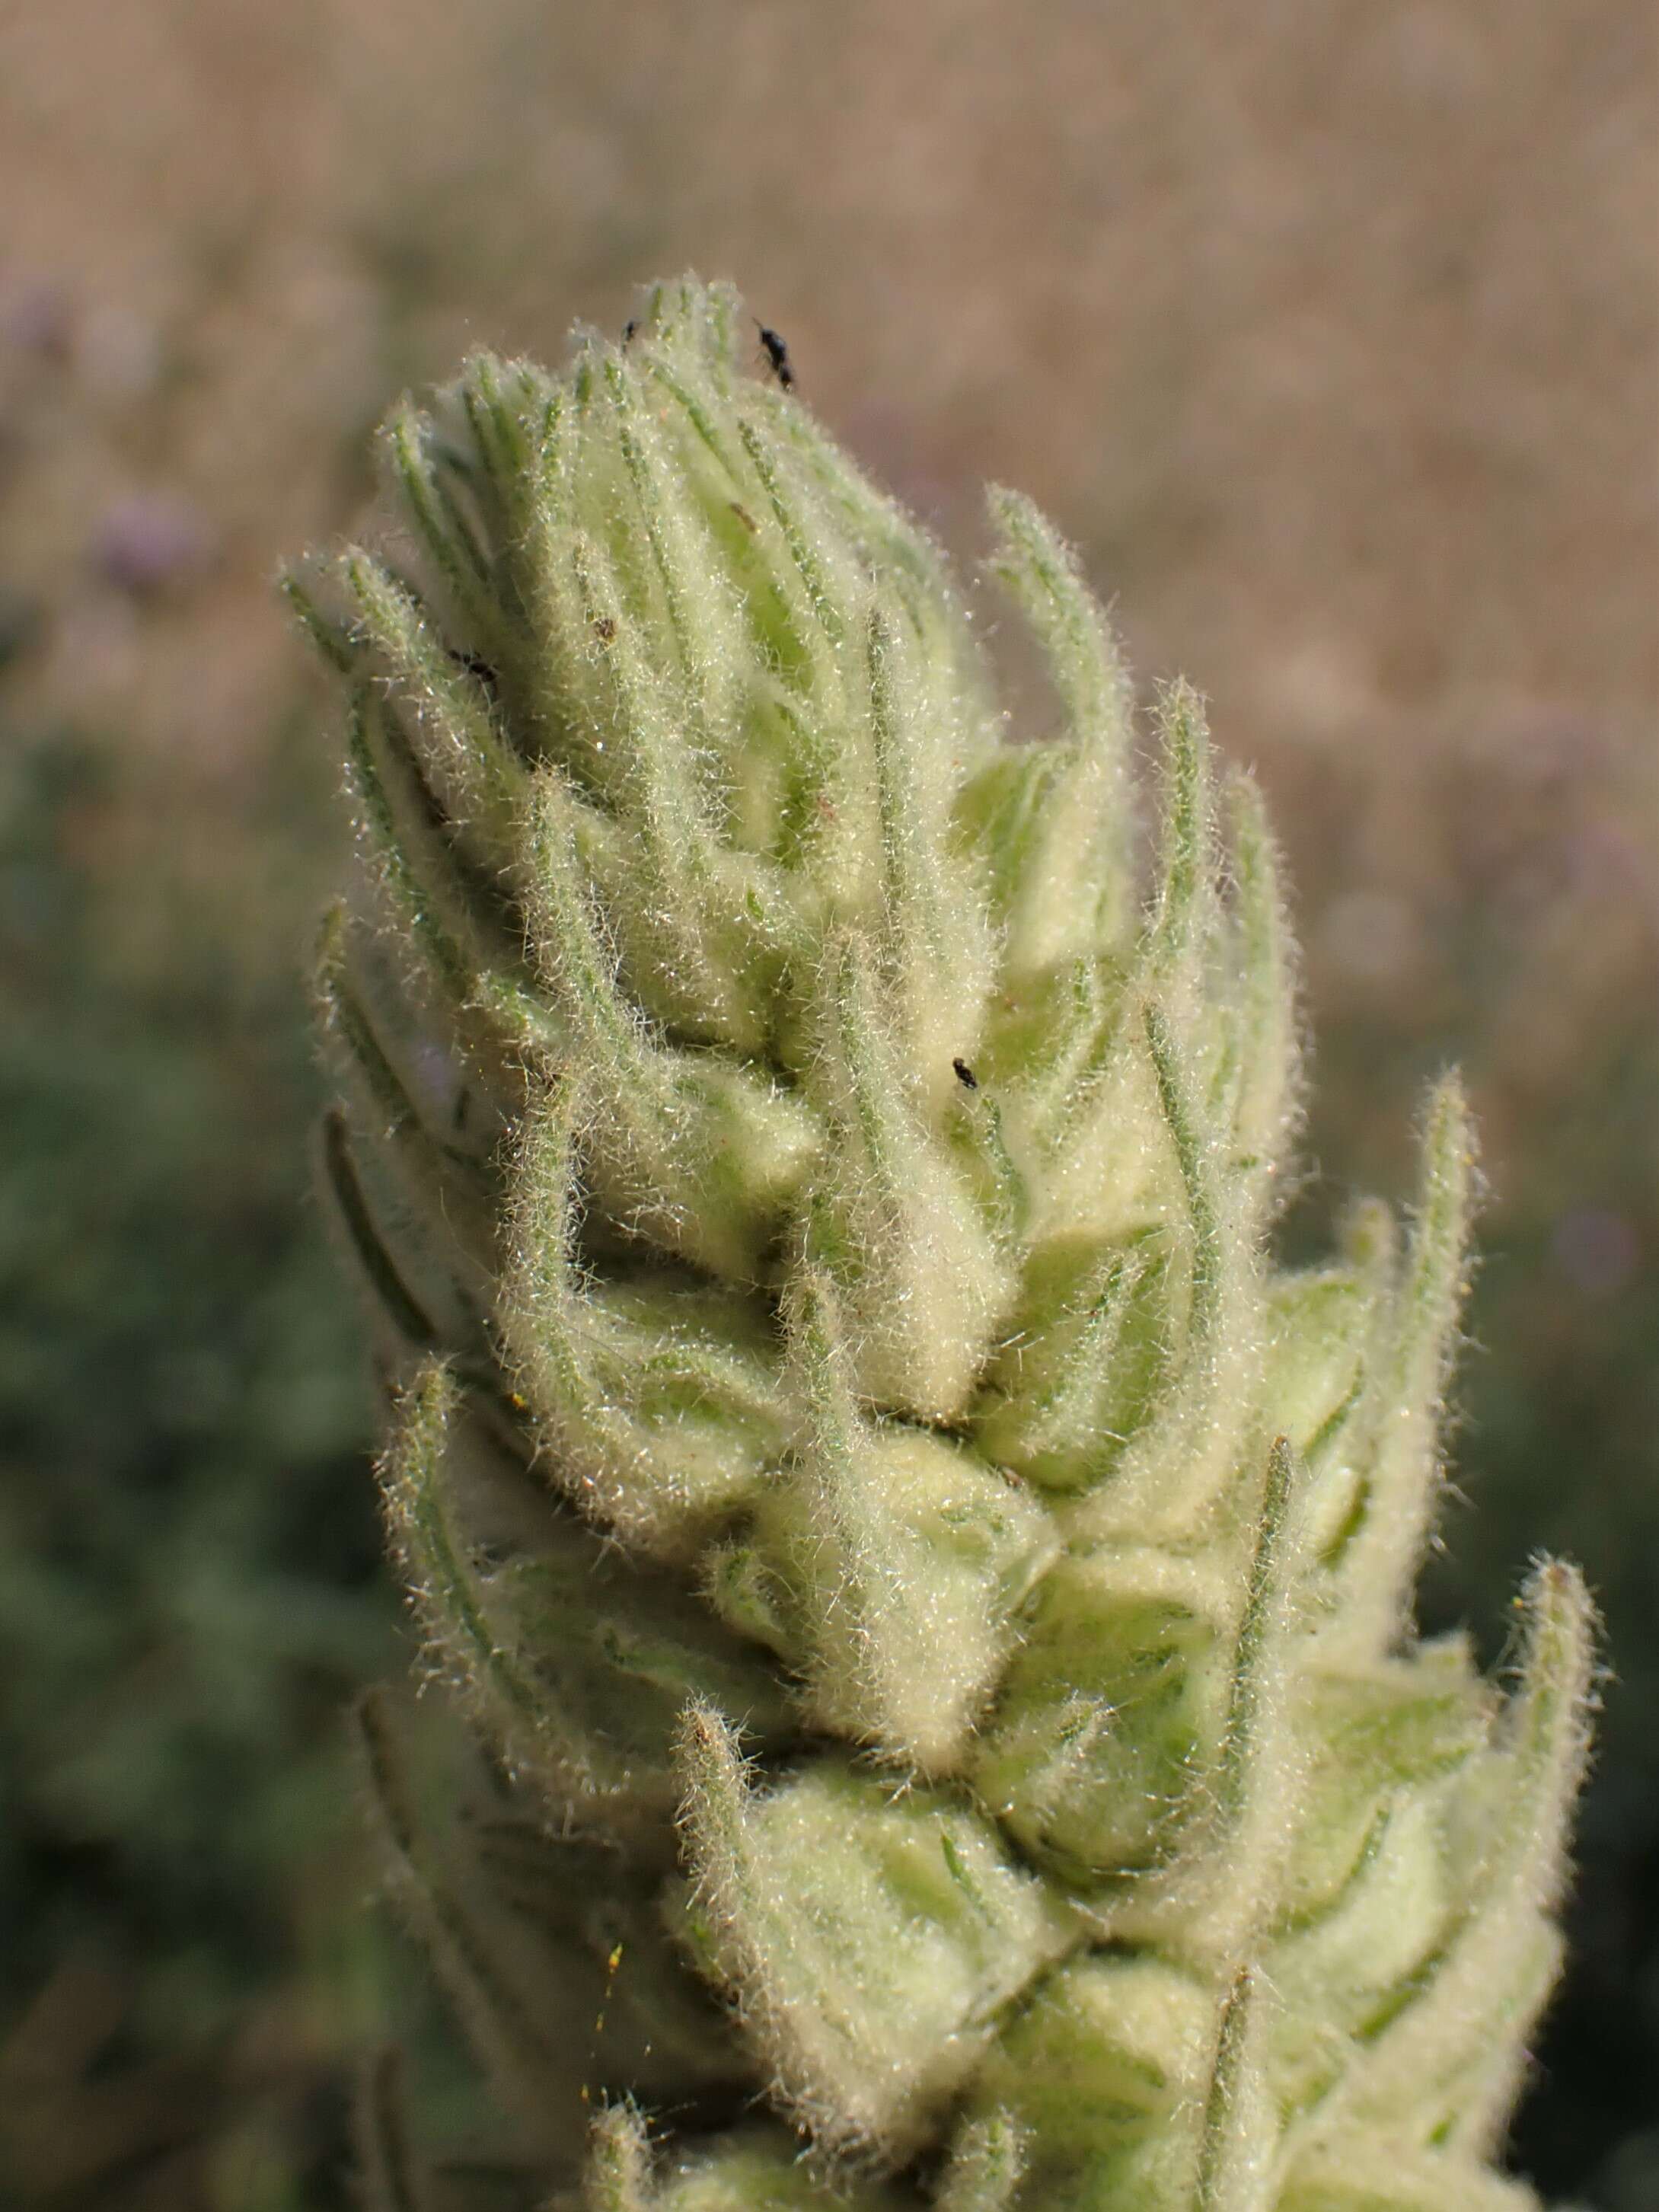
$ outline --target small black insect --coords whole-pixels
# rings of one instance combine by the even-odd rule
[[[959,1081],[966,1089],[971,1091],[978,1089],[977,1079],[971,1068],[963,1059],[957,1057],[952,1060],[953,1070]]]
[[[493,695],[499,690],[499,677],[494,666],[481,656],[468,649],[451,648],[450,657],[455,664],[474,678],[488,691]]]
[[[622,344],[625,347],[632,341],[637,332],[639,325],[637,318],[630,318],[624,324],[622,333]]]
[[[787,390],[793,388],[794,377],[786,343],[777,331],[757,320],[757,325],[761,344],[767,356],[771,368],[781,387]]]

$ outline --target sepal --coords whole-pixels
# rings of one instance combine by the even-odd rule
[[[1382,1207],[1365,1210],[1364,1222],[1382,1232],[1366,1238],[1367,1257],[1361,1264],[1323,1266],[1282,1274],[1267,1285],[1265,1301],[1262,1401],[1274,1430],[1288,1437],[1310,1470],[1310,1538],[1316,1551],[1324,1551],[1336,1534],[1348,1501],[1341,1487],[1340,1457],[1345,1433],[1362,1407],[1368,1368],[1393,1281],[1395,1254],[1391,1218]]]
[[[1029,2201],[1046,2212],[1089,2212],[1121,2203],[1140,2212],[1191,2212],[1196,2180],[1198,2133],[1213,2039],[1213,2007],[1203,1983],[1158,1958],[1096,1952],[1069,1960],[1050,1973],[1002,2032],[976,2082],[976,2101],[1007,2113],[1024,2134],[1030,2162]]]
[[[1409,1246],[1376,1349],[1368,1359],[1364,1399],[1346,1429],[1325,1483],[1333,1519],[1339,1484],[1344,1510],[1326,1547],[1326,1603],[1330,1640],[1361,1650],[1384,1650],[1397,1634],[1433,1512],[1439,1474],[1438,1449],[1443,1397],[1467,1283],[1468,1224],[1474,1194],[1475,1140],[1461,1083],[1447,1076],[1431,1092],[1424,1128],[1419,1200]]]
[[[927,1431],[865,1416],[852,1390],[851,1359],[828,1278],[809,1274],[793,1295],[791,1318],[792,1371],[804,1427],[793,1462],[758,1499],[753,1526],[714,1563],[709,1588],[732,1624],[761,1634],[805,1680],[807,1715],[819,1725],[936,1778],[956,1771],[1016,1637],[1016,1610],[1058,1552],[1058,1534],[1034,1498],[957,1444]]]
[[[976,1794],[1027,1852],[1065,1879],[1088,1885],[1161,1864],[1172,1856],[1195,1806],[1195,1793],[1219,1740],[1225,1706],[1226,1639],[1236,1599],[1224,1561],[1180,1558],[1150,1547],[1102,1545],[1064,1556],[1039,1584],[990,1723],[980,1739],[970,1774]]]
[[[1584,1766],[1595,1630],[1594,1610],[1577,1572],[1549,1560],[1534,1571],[1525,1595],[1526,1644],[1519,1684],[1502,1717],[1493,1752],[1462,1770],[1458,1819],[1447,1839],[1449,1862],[1462,1879],[1445,1935],[1415,1978],[1398,1991],[1366,2034],[1362,2049],[1313,2126],[1318,2140],[1335,2118],[1395,2127],[1410,2112],[1419,2140],[1441,2139],[1462,2129],[1472,2151],[1485,2153],[1490,2130],[1508,2107],[1527,2033],[1557,1973],[1560,1936],[1547,1918],[1563,1879],[1566,1827]],[[1494,2057],[1504,2069],[1498,2082],[1492,2079]]]
[[[692,2152],[654,2154],[641,2116],[629,2106],[614,2106],[594,2120],[582,2197],[569,2212],[902,2212],[915,2199],[872,2182],[853,2183],[848,2176],[827,2176],[803,2160],[796,2144],[775,2129],[754,2128],[715,2140]],[[558,2203],[549,2212],[564,2212]]]
[[[453,1773],[436,1769],[410,1720],[385,1692],[375,1689],[360,1700],[355,1718],[370,1811],[384,1856],[391,1894],[425,1947],[483,2069],[532,2155],[556,2162],[574,2149],[573,2114],[550,2105],[545,2088],[565,2056],[556,2026],[550,2037],[534,1990],[523,1978],[526,1948],[510,1923],[492,1913],[450,1843],[458,1786]],[[413,2180],[413,2156],[405,2154],[391,2166],[390,2179],[404,2171]],[[382,2154],[404,2148],[384,2142]]]
[[[397,1254],[374,1209],[359,1170],[344,1115],[337,1108],[324,1116],[316,1138],[317,1181],[329,1216],[352,1273],[369,1306],[379,1337],[393,1372],[411,1358],[434,1352],[441,1342],[434,1301],[431,1310],[407,1256]]]
[[[317,965],[315,990],[319,1026],[350,1103],[345,1133],[368,1132],[369,1143],[353,1145],[354,1153],[368,1151],[404,1218],[420,1224],[424,1250],[443,1255],[444,1271],[460,1287],[473,1313],[483,1310],[493,1298],[498,1263],[495,1180],[477,1152],[434,1128],[393,1056],[395,1046],[383,1038],[348,952],[348,930],[337,907],[325,919]]]
[[[678,1716],[689,1698],[717,1697],[765,1739],[787,1735],[791,1717],[772,1676],[669,1578],[629,1563],[571,1513],[543,1503],[465,1414],[459,1386],[444,1367],[430,1364],[407,1393],[381,1474],[389,1531],[435,1668],[459,1687],[477,1723],[512,1767],[534,1782],[566,1828],[640,1834],[666,1815],[677,1795],[670,1760]]]
[[[933,1125],[926,1103],[931,1071],[910,1063],[903,1035],[893,1027],[869,948],[851,938],[831,943],[823,969],[823,1048],[811,1079],[833,1132],[823,1168],[814,1174],[805,1257],[808,1264],[828,1267],[843,1308],[859,1394],[896,1413],[933,1422],[952,1421],[967,1404],[1013,1288],[1011,1270],[951,1148]]]
[[[1303,1822],[1286,1856],[1282,1911],[1287,1929],[1311,1922],[1347,1888],[1382,1848],[1391,1807],[1407,1794],[1436,1790],[1485,1747],[1492,1718],[1492,1699],[1474,1668],[1466,1639],[1454,1637],[1419,1649],[1409,1657],[1387,1659],[1348,1669],[1309,1665],[1297,1682],[1295,1725],[1310,1761]]]
[[[491,665],[513,658],[522,649],[522,632],[485,538],[475,492],[477,477],[463,452],[433,418],[422,414],[407,398],[394,410],[380,434],[380,465],[394,497],[409,522],[431,576],[447,630],[466,638],[471,647]]]
[[[1018,1324],[991,1364],[975,1409],[975,1437],[983,1453],[1046,1491],[1075,1493],[1103,1479],[1152,1410],[1168,1369],[1170,1251],[1167,1238],[1151,1230],[1138,1238],[1100,1250],[1052,1245],[1032,1263],[1023,1287]]]
[[[1286,912],[1277,853],[1260,788],[1244,771],[1231,773],[1224,793],[1232,878],[1229,932],[1231,941],[1235,995],[1226,1015],[1231,1031],[1227,1075],[1234,1169],[1249,1183],[1258,1212],[1270,1212],[1276,1185],[1302,1110],[1301,1054],[1297,1020],[1295,947]]]
[[[362,549],[350,549],[340,556],[331,573],[335,589],[351,615],[348,635],[359,668],[399,721],[400,732],[445,822],[463,842],[473,864],[510,878],[519,864],[530,784],[526,767],[501,728],[489,686],[483,677],[450,648],[414,589]]]
[[[1201,1530],[1255,1455],[1261,1417],[1261,1270],[1253,1229],[1243,1210],[1244,1188],[1229,1166],[1205,1107],[1203,1057],[1188,1049],[1176,1009],[1156,1000],[1143,1009],[1145,1049],[1154,1080],[1160,1121],[1176,1177],[1170,1224],[1185,1261],[1185,1306],[1170,1315],[1168,1384],[1102,1483],[1073,1511],[1074,1539],[1162,1538],[1186,1543]]]
[[[1434,2148],[1403,2144],[1395,2130],[1351,2130],[1324,2149],[1298,2160],[1286,2178],[1276,2203],[1276,2212],[1540,2212],[1539,2198],[1526,2185],[1500,2177],[1485,2166]]]
[[[1074,1937],[1071,1917],[1039,1881],[1012,1863],[988,1823],[949,1796],[918,1788],[896,1793],[842,1765],[823,1759],[768,1793],[754,1790],[727,1724],[708,1705],[690,1710],[681,1735],[684,1836],[695,1881],[685,1923],[694,1955],[732,1992],[746,2038],[775,2075],[780,2094],[823,2147],[900,2158],[917,2148],[941,2109],[971,2076],[1001,2011]]]
[[[1028,2164],[1024,2135],[1006,2114],[1000,2112],[967,2120],[958,2130],[934,2201],[938,2212],[1013,2212]]]
[[[647,2212],[653,2197],[648,2138],[643,2118],[632,2105],[625,2102],[606,2106],[592,2122],[582,2196],[583,2212]]]
[[[789,1441],[790,1427],[776,1336],[756,1302],[714,1287],[678,1282],[660,1271],[600,1284],[585,1279],[577,1252],[579,1142],[590,1134],[593,1110],[581,1085],[562,1084],[532,1124],[519,1164],[514,1262],[501,1306],[501,1326],[508,1361],[559,1485],[631,1546],[667,1558],[690,1558],[712,1531],[752,1502]]]
[[[822,1126],[801,1097],[764,1071],[717,1053],[675,1047],[655,1038],[640,1011],[619,989],[615,957],[595,909],[565,797],[556,782],[543,781],[538,805],[532,928],[547,989],[572,1043],[566,1060],[579,1070],[593,1111],[587,1150],[594,1192],[619,1226],[735,1282],[755,1282],[823,1144]]]
[[[1064,737],[1047,745],[1003,752],[964,794],[962,811],[990,866],[994,912],[1004,933],[1003,979],[1012,989],[1074,958],[1118,947],[1130,923],[1134,811],[1129,757],[1133,734],[1133,688],[1116,643],[1073,554],[1034,504],[1023,495],[998,487],[988,497],[1000,542],[992,568],[1012,592],[1042,647],[1066,720]]]

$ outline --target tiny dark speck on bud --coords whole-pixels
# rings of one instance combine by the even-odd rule
[[[953,1071],[961,1084],[970,1091],[978,1089],[978,1080],[972,1069],[963,1058],[957,1057],[952,1060]]]

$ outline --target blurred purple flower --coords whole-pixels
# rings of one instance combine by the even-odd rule
[[[94,532],[91,550],[94,564],[108,581],[136,596],[146,596],[200,572],[210,557],[213,539],[205,519],[193,505],[175,493],[139,492],[119,500],[105,511]]]

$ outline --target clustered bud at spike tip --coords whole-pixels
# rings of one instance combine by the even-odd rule
[[[1592,1617],[1577,1575],[1545,1562],[1524,1593],[1513,1684],[1484,1682],[1463,1639],[1416,1637],[1411,1586],[1436,1510],[1442,1407],[1466,1269],[1473,1138],[1455,1080],[1431,1095],[1412,1218],[1359,1206],[1329,1265],[1287,1273],[1267,1247],[1300,1101],[1291,951],[1271,838],[1250,780],[1216,771],[1198,698],[1175,684],[1153,709],[1161,817],[1150,872],[1139,868],[1131,684],[1073,556],[1024,498],[994,492],[995,570],[1048,659],[1059,728],[1030,744],[1009,737],[965,604],[934,545],[835,448],[762,355],[736,296],[688,279],[653,292],[618,345],[584,333],[563,375],[484,356],[383,440],[400,534],[295,573],[293,605],[349,691],[349,757],[364,865],[323,939],[319,1004],[340,1089],[321,1140],[323,1182],[375,1312],[398,1412],[382,1467],[387,1529],[444,1701],[363,1706],[364,1763],[395,1892],[428,1945],[499,2097],[503,2147],[476,2202],[608,2212],[1518,2212],[1535,2200],[1492,2163],[1559,1955],[1553,1917],[1590,1702]],[[360,2107],[363,2186],[380,2211],[468,2203],[380,2065]]]

